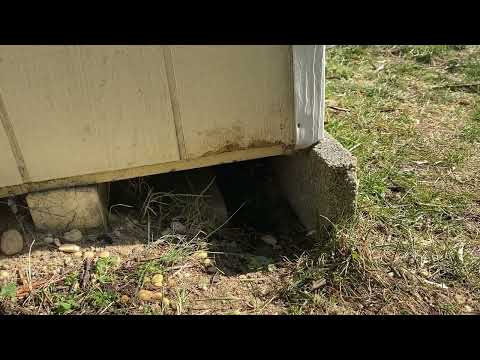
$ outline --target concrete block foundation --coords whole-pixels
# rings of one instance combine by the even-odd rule
[[[317,230],[318,238],[324,238],[333,226],[352,216],[355,210],[357,190],[356,165],[356,159],[332,137],[326,133],[324,138],[316,146],[296,153],[292,155],[279,157],[272,159],[272,165],[284,193],[303,225],[309,230]]]
[[[107,184],[99,184],[87,186],[67,188],[38,192],[31,193],[26,196],[26,199],[36,230],[50,233],[65,232],[73,229],[77,229],[86,231],[93,230],[105,230],[107,225],[107,212],[106,208],[107,200]]]

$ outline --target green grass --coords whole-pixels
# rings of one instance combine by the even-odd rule
[[[418,313],[434,311],[441,313],[454,313],[460,311],[459,307],[439,304],[430,305],[398,290],[402,286],[429,296],[439,290],[423,280],[461,287],[468,291],[478,288],[480,282],[478,270],[479,260],[471,251],[478,243],[478,239],[466,237],[464,215],[480,191],[460,186],[448,177],[449,172],[469,171],[462,166],[478,153],[471,146],[480,141],[480,111],[475,107],[476,99],[474,93],[449,89],[433,89],[436,85],[476,80],[479,73],[480,50],[456,46],[400,46],[396,55],[390,47],[353,48],[341,46],[330,50],[327,56],[326,100],[350,111],[346,112],[327,111],[326,130],[330,133],[357,157],[359,183],[358,210],[353,220],[339,229],[334,242],[327,249],[331,256],[325,258],[325,245],[318,253],[298,262],[293,277],[283,292],[292,313],[317,312],[335,312],[333,302],[322,302],[308,289],[313,280],[325,276],[327,285],[320,295],[328,299],[340,293],[344,302],[353,309],[359,303],[373,303],[371,311]],[[464,244],[464,254],[462,262],[458,256],[459,244]],[[405,275],[410,285],[402,285]],[[391,269],[400,275],[389,276]],[[377,71],[377,64],[383,64],[383,69]],[[473,104],[474,108],[469,107],[458,103]],[[427,273],[431,276],[422,280],[422,276]]]
[[[187,247],[180,245],[176,246],[172,245],[165,251],[159,259],[159,262],[165,266],[171,266],[180,261],[189,255],[191,252]]]
[[[138,285],[136,286],[141,287],[144,283],[144,281],[145,277],[153,275],[158,273],[163,274],[165,271],[165,267],[160,260],[152,260],[144,263],[139,266],[134,273],[133,276]]]
[[[471,143],[480,143],[480,106],[474,110],[472,117],[469,120],[465,126],[462,131],[462,135],[465,140]]]
[[[118,294],[112,291],[105,290],[101,289],[95,289],[90,292],[88,298],[92,305],[94,307],[98,309],[102,309],[110,305],[116,301],[117,301],[119,297]]]
[[[115,260],[110,257],[105,258],[99,258],[96,263],[94,269],[95,274],[99,283],[102,284],[108,284],[114,282],[114,275],[113,268],[115,264]]]
[[[59,315],[65,315],[69,314],[78,309],[79,309],[79,306],[76,295],[64,295],[53,293],[56,295],[54,295],[56,299],[55,304],[53,309],[53,313]]]
[[[473,58],[468,60],[464,63],[461,65],[464,75],[465,79],[472,82],[479,81],[480,81],[480,59],[476,58]]]
[[[64,280],[64,284],[67,286],[72,286],[77,282],[79,281],[79,276],[78,272],[72,272],[67,275]]]
[[[423,64],[431,64],[433,59],[447,55],[454,51],[458,51],[464,49],[464,47],[459,45],[427,45],[425,46],[401,46],[400,49],[401,53],[413,59],[417,62]]]
[[[16,298],[16,284],[14,283],[8,283],[6,284],[0,288],[0,300],[11,300]]]

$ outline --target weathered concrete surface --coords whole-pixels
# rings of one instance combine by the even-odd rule
[[[106,184],[67,188],[31,193],[26,196],[26,200],[36,229],[40,231],[46,231],[54,233],[68,231],[73,229],[88,230],[98,230],[105,229],[107,224],[106,197]]]
[[[292,155],[277,157],[271,160],[277,177],[287,198],[303,225],[309,230],[317,230],[319,236],[323,237],[331,228],[333,224],[337,224],[353,215],[356,205],[357,186],[356,171],[356,159],[333,138],[325,132],[325,137],[315,146],[307,150],[299,151]]]

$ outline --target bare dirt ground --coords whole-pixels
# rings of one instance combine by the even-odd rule
[[[327,130],[358,158],[359,184],[358,210],[355,216],[339,226],[329,242],[314,244],[293,216],[276,199],[252,196],[256,189],[238,184],[238,194],[228,205],[231,218],[225,223],[216,221],[200,192],[172,191],[146,184],[142,179],[131,181],[131,196],[117,201],[135,208],[118,207],[107,236],[97,240],[96,234],[84,234],[79,254],[61,253],[55,245],[43,243],[45,235],[37,234],[29,255],[34,232],[27,226],[27,239],[23,254],[11,257],[0,256],[0,312],[7,314],[474,314],[480,312],[480,101],[480,48],[473,46],[342,46],[327,50]],[[1,226],[15,223],[4,207]],[[273,235],[276,240],[264,239],[264,235]]]
[[[120,183],[114,190],[120,194],[117,200],[130,200],[130,205],[113,202],[110,229],[105,233],[83,234],[83,239],[75,244],[81,249],[73,253],[64,253],[53,243],[47,244],[46,239],[53,237],[66,244],[61,234],[41,234],[34,232],[27,212],[22,221],[25,227],[26,243],[22,254],[10,257],[0,256],[0,268],[5,272],[2,308],[3,313],[29,314],[282,314],[287,312],[279,302],[279,292],[286,281],[282,278],[289,275],[282,269],[286,257],[292,257],[311,245],[311,240],[288,209],[281,211],[282,217],[275,235],[257,229],[272,223],[272,216],[258,214],[265,209],[264,202],[251,196],[248,203],[238,205],[243,196],[236,193],[228,201],[229,205],[237,207],[233,216],[222,223],[214,219],[210,205],[202,194],[187,193],[188,181],[182,182],[182,177],[176,174],[167,177],[176,192],[156,192],[155,187],[165,187],[165,178],[152,177],[147,181],[140,179]],[[243,190],[240,194],[254,193],[254,175],[242,178]],[[14,224],[15,219],[4,206],[4,218],[10,217],[9,224]],[[269,211],[276,214],[284,203],[274,200],[276,208]],[[144,293],[156,295],[154,300],[142,299]],[[248,168],[257,168],[260,164],[254,162]],[[264,235],[272,236],[262,242]],[[156,280],[160,274],[161,285]],[[257,228],[252,226],[258,220]],[[245,173],[246,169],[237,170]]]

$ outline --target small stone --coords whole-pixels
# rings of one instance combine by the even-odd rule
[[[208,253],[206,251],[202,250],[195,252],[193,255],[194,258],[199,259],[207,259],[208,257]]]
[[[82,257],[82,252],[80,251],[73,253],[73,256],[78,258]]]
[[[0,248],[3,253],[8,256],[17,254],[22,251],[24,243],[23,236],[16,230],[12,229],[7,231],[3,233],[0,242]]]
[[[98,258],[106,258],[110,257],[110,255],[109,251],[101,251],[98,256],[100,257]]]
[[[175,221],[174,220],[171,224],[171,228],[174,233],[183,235],[184,234],[185,234],[187,230],[185,224],[184,226],[181,222]]]
[[[394,272],[388,272],[387,275],[391,278],[395,277],[394,276]]]
[[[212,260],[208,258],[206,259],[205,259],[203,263],[204,263],[205,267],[206,265],[207,267],[212,265]]]
[[[465,313],[469,313],[473,312],[473,308],[471,306],[467,305],[465,305],[463,309]]]
[[[1,270],[0,273],[0,281],[3,280],[5,280],[9,278],[9,272],[5,270]]]
[[[93,259],[95,257],[95,253],[92,251],[85,251],[83,254],[83,259]]]
[[[70,242],[80,242],[83,237],[82,233],[78,229],[74,229],[70,231],[65,233],[63,237],[64,237],[65,241]]]
[[[59,246],[58,250],[59,250],[66,253],[73,253],[78,252],[80,251],[80,247],[77,245],[69,244],[65,244],[60,246]]]
[[[273,246],[277,245],[278,241],[277,240],[274,236],[270,235],[263,235],[261,238],[262,241],[267,244]]]
[[[151,280],[151,284],[155,287],[162,287],[164,278],[162,274],[157,274],[153,276]]]
[[[138,292],[137,297],[142,301],[160,301],[164,298],[163,297],[162,293],[148,290],[145,290],[143,289]]]
[[[44,243],[49,244],[53,244],[55,239],[51,236],[46,236],[44,239]]]
[[[62,245],[59,239],[58,238],[54,238],[54,239],[53,243],[58,247],[62,246]]]
[[[126,304],[128,304],[130,301],[130,297],[126,295],[122,295],[120,299],[121,303]]]

